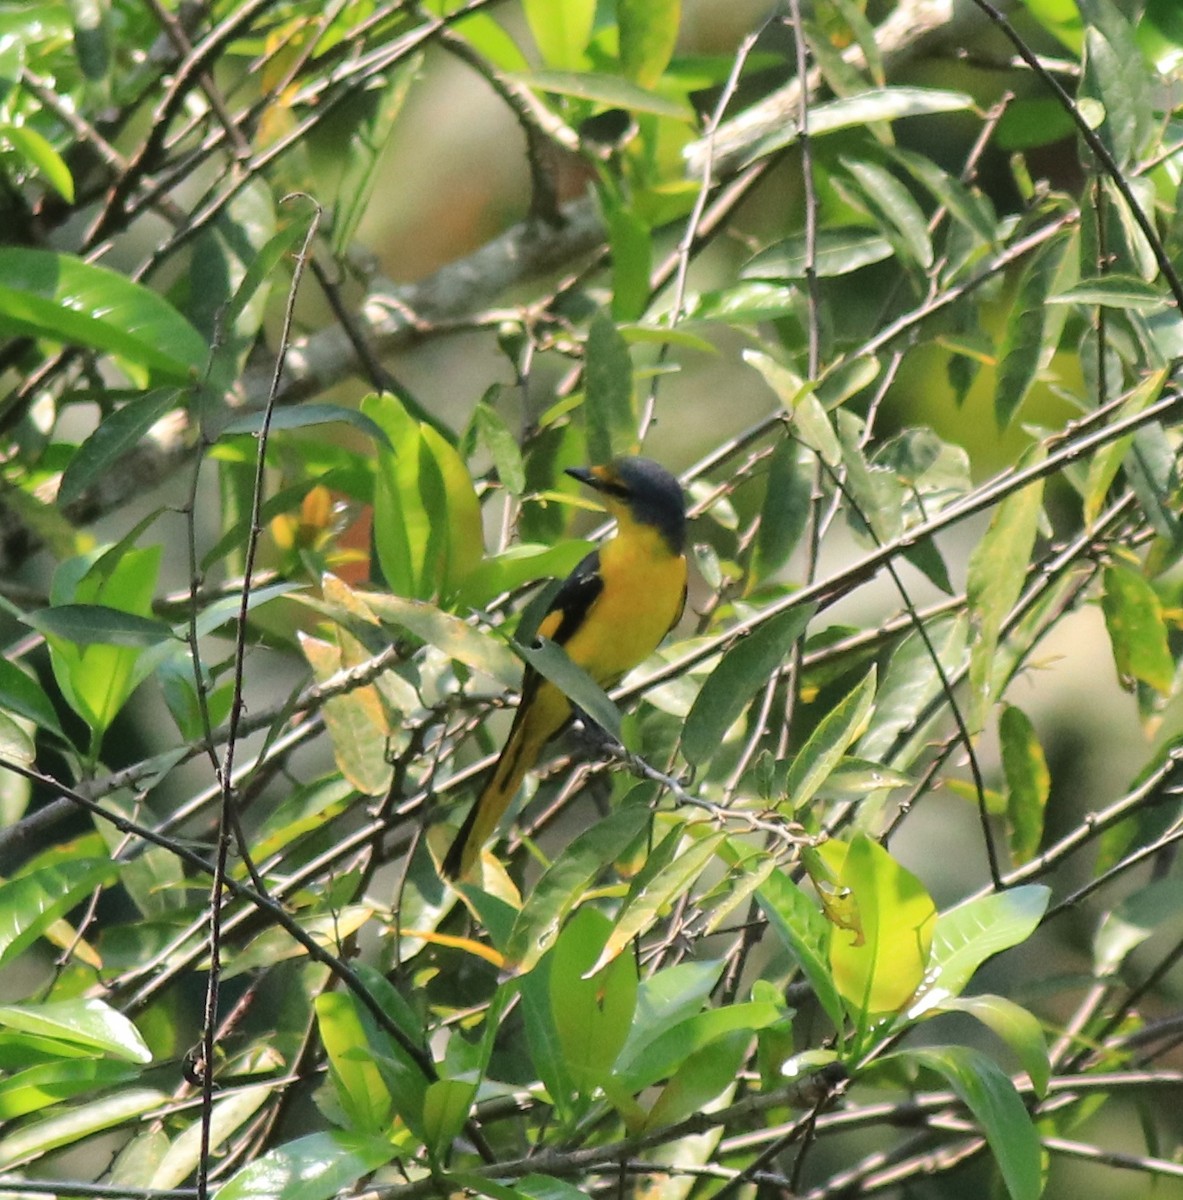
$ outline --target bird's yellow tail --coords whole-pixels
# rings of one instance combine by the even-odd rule
[[[440,868],[445,878],[455,880],[467,874],[478,858],[482,847],[492,835],[527,773],[535,763],[544,745],[564,722],[566,718],[541,720],[543,712],[526,696],[493,772],[456,836]],[[558,691],[545,684],[548,690]]]

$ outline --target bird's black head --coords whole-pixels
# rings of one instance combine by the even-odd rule
[[[673,475],[657,463],[647,458],[629,456],[617,458],[605,465],[586,468],[568,468],[567,473],[596,490],[604,497],[609,509],[619,516],[626,515],[637,524],[650,526],[659,530],[673,554],[682,554],[685,540],[685,501],[681,486]]]

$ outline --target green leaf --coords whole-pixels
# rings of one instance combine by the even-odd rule
[[[438,1157],[444,1155],[454,1139],[460,1132],[468,1118],[469,1112],[477,1092],[477,1084],[459,1080],[444,1079],[431,1082],[426,1089],[423,1110],[423,1123],[425,1131],[425,1139],[431,1153]]]
[[[615,741],[622,742],[622,731],[620,711],[603,690],[587,672],[571,660],[561,646],[549,639],[539,637],[534,645],[529,646],[514,642],[514,649],[532,668],[562,691],[571,702]]]
[[[506,960],[521,974],[531,971],[556,940],[567,916],[585,897],[586,892],[606,866],[618,858],[639,836],[650,820],[650,812],[646,804],[626,803],[619,809],[582,831],[544,873],[526,899],[514,922],[505,951]]]
[[[73,1059],[43,1063],[16,1071],[0,1081],[0,1120],[11,1120],[43,1109],[84,1092],[110,1088],[136,1079],[140,1073],[139,1067],[102,1059]]]
[[[108,860],[82,858],[42,868],[0,885],[0,965],[13,960],[45,933],[47,929],[96,889],[112,881],[116,874],[116,866]]]
[[[1050,889],[1041,885],[1026,885],[966,901],[939,915],[933,933],[928,975],[923,988],[908,1015],[914,1017],[948,997],[959,995],[982,963],[994,955],[1025,941],[1037,928],[1050,900]]]
[[[986,532],[970,556],[967,579],[967,597],[971,626],[971,653],[969,670],[970,700],[966,720],[971,734],[984,728],[987,713],[996,696],[995,663],[1002,627],[1023,588],[1038,527],[1043,491],[1043,480],[1038,480],[1009,496],[999,505]],[[1041,448],[1023,458],[1017,466],[1021,469],[1042,461],[1046,454]]]
[[[649,229],[634,208],[620,203],[605,191],[602,202],[609,237],[612,271],[611,317],[618,322],[638,320],[645,312],[649,303],[652,260],[652,241]]]
[[[588,455],[593,463],[606,463],[632,446],[635,441],[636,431],[632,400],[632,364],[627,345],[610,317],[600,310],[592,319],[587,338],[585,365],[585,405]]]
[[[422,69],[422,56],[413,55],[403,60],[402,66],[386,74],[383,88],[366,88],[367,115],[350,132],[338,172],[338,179],[331,239],[333,253],[338,260],[346,259],[380,176],[379,166],[412,84]]]
[[[37,1158],[59,1147],[75,1145],[101,1131],[132,1122],[169,1101],[168,1095],[156,1089],[132,1088],[102,1098],[93,1102],[58,1112],[43,1120],[28,1124],[0,1139],[0,1171]]]
[[[1130,952],[1147,940],[1163,926],[1176,921],[1183,908],[1183,879],[1163,878],[1151,882],[1123,900],[1102,918],[1093,940],[1094,971],[1100,979],[1114,976]]]
[[[188,382],[200,371],[207,357],[207,346],[195,329],[160,296],[108,269],[87,264],[73,257],[44,250],[9,246],[0,249],[0,331],[41,338],[62,344],[88,346],[143,366],[177,382]]]
[[[592,543],[584,540],[566,539],[552,546],[526,543],[514,545],[499,554],[483,559],[461,585],[456,604],[458,611],[481,607],[500,594],[516,590],[525,584],[545,579],[564,579],[592,549]]]
[[[744,361],[758,371],[791,415],[793,426],[801,441],[820,456],[829,466],[836,466],[842,459],[842,449],[828,415],[815,394],[813,388],[788,368],[760,351],[744,350],[742,356]]]
[[[222,1146],[273,1097],[273,1089],[268,1083],[259,1086],[235,1088],[227,1095],[213,1101],[209,1125],[209,1146]],[[197,1171],[202,1154],[203,1132],[201,1120],[195,1120],[174,1138],[146,1182],[148,1189],[178,1188]]]
[[[691,765],[697,765],[709,759],[719,748],[726,733],[745,709],[757,691],[764,687],[782,665],[787,662],[793,646],[802,634],[816,610],[815,604],[788,609],[765,622],[726,651],[698,694],[683,726],[681,744],[683,755]]]
[[[17,1005],[0,1006],[0,1026],[25,1033],[62,1042],[128,1062],[143,1064],[152,1062],[152,1054],[136,1028],[124,1015],[98,998],[80,998],[57,1001],[46,1001],[27,1006]]]
[[[689,122],[692,118],[692,112],[688,104],[646,89],[621,78],[604,74],[579,72],[575,70],[542,70],[512,75],[512,79],[536,90],[570,96],[616,108]],[[554,4],[552,0],[533,0],[549,9],[557,11],[566,8],[566,4]]]
[[[373,1058],[374,1048],[370,1046],[357,999],[352,993],[343,990],[320,993],[314,1003],[320,1037],[328,1057],[330,1070],[340,1104],[354,1133],[379,1135],[387,1130],[394,1110],[393,1099]]]
[[[912,260],[923,269],[929,268],[933,260],[933,249],[925,215],[908,190],[891,172],[868,160],[843,157],[840,161],[848,174],[853,179],[864,202],[886,225],[885,233],[904,253],[898,257]]]
[[[117,467],[125,456],[138,445],[154,424],[167,414],[180,406],[180,391],[174,387],[156,389],[123,405],[107,416],[73,454],[63,474],[57,497],[58,507],[66,507],[78,499],[92,483]]]
[[[592,907],[584,906],[567,923],[554,946],[549,979],[552,1016],[566,1064],[577,1089],[588,1095],[608,1076],[626,1040],[636,1004],[637,966],[631,955],[618,956],[606,967],[593,971],[613,926],[606,916]]]
[[[307,218],[300,229],[294,220],[278,235],[275,201],[270,187],[257,175],[242,187],[196,235],[188,260],[189,268],[177,287],[187,316],[212,347],[210,367],[202,386],[201,416],[210,419],[203,432],[211,436],[227,412],[221,401],[222,394],[235,388],[263,322],[272,286],[288,273],[284,258],[307,231]]]
[[[758,321],[774,320],[794,314],[802,308],[802,293],[796,286],[784,286],[761,280],[749,280],[717,290],[703,292],[691,298],[687,306],[686,319],[704,322],[721,322],[733,325],[746,326]]]
[[[1142,312],[1153,312],[1168,306],[1169,298],[1161,289],[1136,277],[1116,273],[1083,280],[1062,292],[1049,296],[1047,304],[1080,304],[1090,306],[1098,306]]]
[[[830,927],[815,901],[811,899],[784,873],[778,871],[771,874],[757,890],[757,900],[772,929],[793,955],[807,978],[819,1002],[836,1029],[842,1029],[844,1023],[842,1004],[830,969],[827,950],[830,934]]]
[[[934,903],[918,879],[900,865],[880,845],[863,834],[857,834],[847,850],[838,873],[838,886],[853,898],[858,930],[834,929],[830,942],[830,960],[835,986],[861,1028],[870,1017],[899,1010],[913,997],[925,976],[937,913]]]
[[[8,143],[16,153],[23,157],[69,205],[73,205],[75,197],[74,181],[68,166],[48,140],[30,126],[5,123],[0,125],[0,141]]]
[[[1000,996],[986,994],[971,997],[951,998],[942,1002],[937,1011],[954,1011],[967,1013],[987,1026],[1011,1048],[1030,1077],[1037,1096],[1042,1099],[1046,1094],[1051,1068],[1046,1041],[1041,1024],[1033,1014],[1012,1001]]]
[[[66,640],[78,646],[98,645],[143,648],[153,646],[175,637],[173,630],[162,622],[101,604],[63,604],[30,612],[23,619],[24,623],[46,635]]]
[[[617,1060],[618,1071],[623,1075],[628,1072],[636,1058],[661,1032],[687,1019],[702,1010],[719,980],[726,964],[719,961],[689,961],[676,964],[641,980],[638,991],[636,1011],[628,1039]]]
[[[581,67],[586,62],[585,51],[592,32],[595,15],[595,0],[570,0],[557,4],[550,0],[523,0],[523,7],[531,33],[545,63],[552,67],[571,70]]]
[[[794,810],[798,810],[809,801],[838,765],[855,739],[862,733],[875,700],[877,668],[873,666],[859,683],[817,725],[806,742],[794,757],[784,786],[787,800]]]
[[[0,710],[0,757],[8,762],[29,765],[36,761],[36,750],[32,737],[19,723]]]
[[[415,420],[397,398],[388,394],[373,394],[362,401],[361,412],[384,430],[389,444],[379,448],[377,475],[374,488],[374,544],[385,581],[396,594],[424,599],[439,597],[452,600],[482,560],[483,536],[479,504],[470,474],[453,446],[431,425]]]
[[[1044,814],[1050,790],[1050,776],[1043,751],[1033,726],[1024,712],[1015,706],[1007,705],[998,721],[1003,768],[1007,784],[1007,807],[1011,836],[1012,857],[1017,864],[1029,861],[1038,850],[1044,827]]]
[[[329,1131],[305,1136],[269,1151],[241,1169],[216,1192],[216,1200],[329,1200],[361,1178],[389,1162],[398,1150],[387,1137],[361,1135],[340,1131]]]
[[[478,402],[474,410],[474,421],[481,438],[493,459],[500,482],[512,496],[520,498],[526,487],[525,471],[520,447],[501,415],[489,404],[483,400]]]
[[[620,1081],[627,1090],[635,1092],[672,1076],[694,1053],[721,1038],[739,1031],[750,1037],[757,1031],[784,1020],[785,1011],[779,1004],[764,1000],[732,1004],[699,1013],[666,1028],[646,1046],[620,1075]]]
[[[652,927],[675,899],[683,894],[713,860],[720,844],[726,835],[720,833],[707,836],[692,842],[683,852],[664,862],[653,853],[631,883],[626,897],[617,914],[614,927],[591,972],[599,971],[635,939]],[[683,828],[675,828],[666,838],[673,852],[685,837]]]
[[[1119,679],[1124,687],[1131,688],[1135,680],[1144,683],[1166,696],[1171,692],[1174,680],[1174,660],[1169,646],[1162,604],[1152,585],[1140,573],[1115,562],[1107,566],[1103,574],[1102,610],[1110,639]]]
[[[967,1047],[948,1047],[905,1050],[887,1059],[924,1067],[942,1076],[975,1117],[990,1147],[1012,1200],[1038,1200],[1042,1190],[1040,1142],[1030,1116],[1009,1078],[985,1054]]]
[[[741,1028],[717,1037],[688,1056],[657,1097],[644,1124],[647,1129],[662,1129],[671,1126],[689,1116],[703,1110],[730,1088],[736,1087],[739,1074],[754,1036],[754,1029]]]
[[[382,426],[364,413],[348,407],[331,403],[306,403],[273,409],[268,424],[269,431],[291,430],[338,423],[345,424],[372,438],[382,446],[391,449],[391,442]],[[223,427],[220,436],[246,435],[260,435],[267,417],[265,411],[256,411],[234,419]]]
[[[456,449],[433,426],[423,423],[421,427],[421,444],[424,457],[420,475],[423,502],[432,524],[433,532],[443,534],[438,564],[434,566],[439,594],[450,600],[481,562],[484,550],[484,537],[480,506],[471,475]]]
[[[857,744],[857,754],[875,762],[886,758],[902,735],[911,732],[917,721],[942,690],[941,680],[928,646],[918,633],[914,632],[903,639],[893,654],[876,697],[875,709],[867,730]],[[947,678],[953,675],[964,662],[966,651],[967,622],[961,617],[933,623],[927,631]]]
[[[910,117],[974,109],[974,99],[965,93],[913,87],[885,87],[866,91],[854,96],[841,98],[811,107],[809,119],[809,131],[812,138],[844,129]],[[796,141],[799,132],[795,122],[786,121],[778,131],[761,140],[747,155],[746,164],[765,156]]]
[[[793,439],[785,437],[778,441],[769,460],[767,483],[751,565],[751,580],[756,583],[766,580],[785,566],[806,528],[811,502],[813,475],[813,455]]]
[[[894,472],[867,462],[862,447],[865,425],[862,419],[848,409],[840,408],[834,413],[846,476],[844,491],[856,532],[869,528],[876,543],[882,545],[894,540],[902,529],[904,492]]]
[[[990,202],[978,192],[971,190],[924,155],[894,147],[886,147],[886,152],[924,186],[941,205],[982,243],[990,246],[998,236],[995,216]]]
[[[1080,7],[1085,19],[1085,48],[1080,98],[1099,102],[1105,118],[1096,131],[1120,169],[1125,169],[1140,156],[1148,136],[1153,130],[1152,105],[1146,61],[1138,46],[1130,24],[1110,0],[1084,0]]]
[[[1039,372],[1050,360],[1056,348],[1066,312],[1064,307],[1048,307],[1068,245],[1063,239],[1055,239],[1036,252],[1021,277],[1007,321],[1001,348],[1001,361],[997,372],[994,406],[998,427],[1003,430],[1008,426],[1035,382]]]
[[[1084,494],[1084,522],[1090,528],[1094,526],[1123,461],[1133,445],[1134,435],[1129,434],[1102,447],[1095,453],[1090,463]],[[1169,368],[1164,368],[1150,374],[1137,385],[1125,400],[1116,416],[1118,420],[1134,416],[1159,398],[1169,375]]]
[[[618,21],[621,65],[625,76],[642,87],[651,88],[658,83],[673,53],[678,35],[681,0],[617,0],[616,8]]]
[[[818,230],[814,247],[814,271],[819,278],[839,277],[891,257],[893,250],[891,242],[878,231],[851,227]],[[808,262],[807,243],[804,236],[796,236],[777,243],[758,253],[742,270],[741,277],[759,279],[776,278],[805,280]]]

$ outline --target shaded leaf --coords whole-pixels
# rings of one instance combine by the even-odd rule
[[[651,818],[647,805],[626,802],[622,807],[580,833],[544,873],[529,895],[516,918],[506,946],[506,958],[521,974],[530,971],[558,937],[563,921],[583,899],[587,890],[607,865],[619,857],[637,839]]]
[[[625,79],[604,74],[584,73],[572,70],[540,70],[511,76],[517,81],[537,90],[598,102],[610,108],[619,108],[687,121],[691,119],[692,114],[689,105],[636,85]],[[551,0],[537,0],[551,10],[562,10],[567,4],[553,4]]]
[[[807,803],[838,765],[855,739],[862,733],[875,699],[877,670],[874,666],[859,683],[820,721],[793,759],[785,784],[786,801],[796,810]]]
[[[681,744],[683,756],[693,765],[706,761],[719,748],[727,731],[745,709],[757,691],[764,687],[788,659],[793,647],[817,609],[814,604],[789,609],[765,622],[729,649],[707,679],[695,700],[683,726]]]
[[[1015,863],[1028,862],[1038,850],[1044,827],[1044,814],[1050,790],[1050,775],[1040,742],[1029,719],[1021,709],[1007,704],[998,720],[1003,768],[1007,784],[1007,810],[1011,836],[1011,850]]]
[[[1174,660],[1169,646],[1161,601],[1151,584],[1139,572],[1114,562],[1106,567],[1103,574],[1102,610],[1113,650],[1114,660],[1121,683],[1128,688],[1136,681],[1144,683],[1165,695],[1171,692],[1174,679]]]
[[[178,389],[169,387],[156,389],[126,403],[105,418],[89,437],[78,447],[64,471],[57,495],[57,505],[65,507],[77,500],[89,486],[118,465],[121,459],[138,445],[154,424],[179,406],[180,394]]]
[[[617,0],[616,9],[618,21],[621,65],[625,76],[642,87],[651,88],[658,83],[673,53],[678,35],[681,0]]]
[[[627,345],[606,313],[598,311],[592,320],[587,339],[585,369],[585,403],[588,455],[593,463],[606,463],[633,446],[636,434],[632,402],[632,364]]]
[[[1043,494],[1043,481],[1039,480],[1009,496],[999,505],[986,532],[972,553],[968,564],[967,597],[971,628],[971,652],[969,674],[971,701],[966,717],[971,734],[983,728],[987,712],[995,697],[995,677],[996,654],[1003,624],[1022,591],[1038,526]],[[1020,461],[1020,469],[1042,460],[1045,452],[1040,448]]]
[[[1038,1200],[1042,1190],[1041,1159],[1039,1138],[1029,1114],[1009,1078],[985,1054],[967,1047],[948,1046],[903,1051],[889,1058],[924,1067],[941,1075],[970,1110],[980,1125],[1001,1172],[1012,1200]]]

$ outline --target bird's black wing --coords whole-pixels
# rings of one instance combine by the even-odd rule
[[[538,632],[561,645],[565,644],[582,624],[589,610],[602,591],[604,585],[600,569],[599,551],[592,551],[581,561],[563,582],[555,594],[545,616],[539,624]]]

